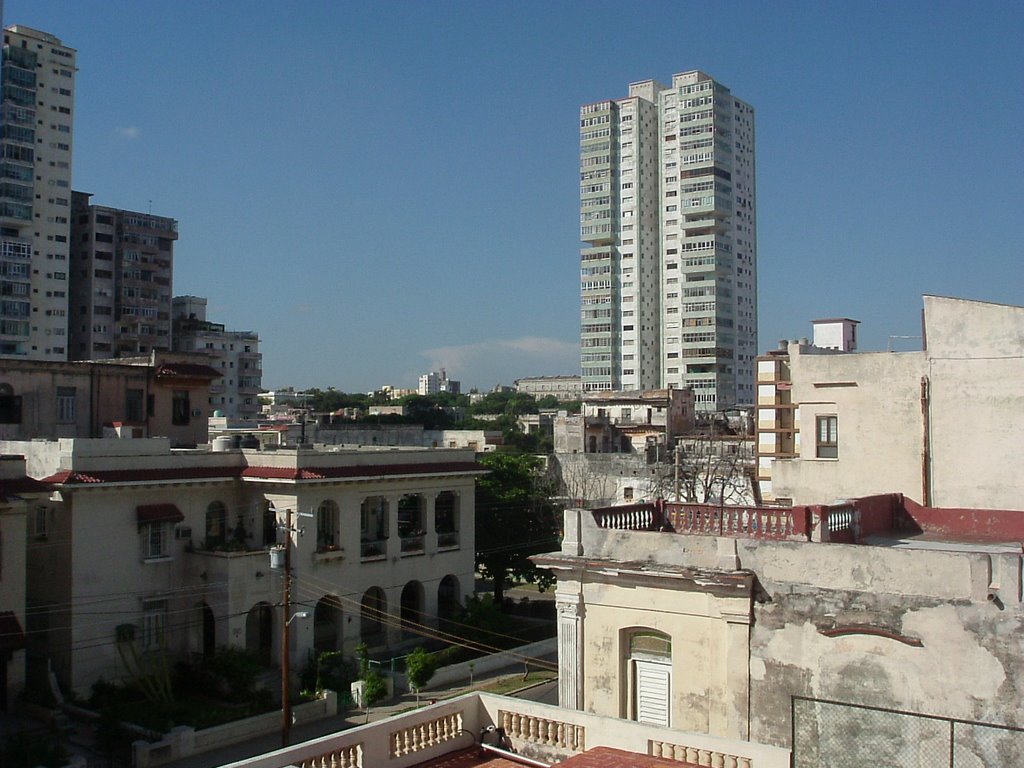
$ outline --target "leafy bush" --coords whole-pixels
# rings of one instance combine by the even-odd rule
[[[410,684],[417,692],[423,688],[433,676],[437,667],[437,660],[434,654],[428,652],[422,647],[417,647],[406,657],[406,672]]]

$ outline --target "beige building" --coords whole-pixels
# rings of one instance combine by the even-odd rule
[[[517,392],[533,395],[537,399],[547,396],[554,396],[560,401],[577,401],[583,398],[582,377],[578,375],[564,375],[562,376],[547,376],[527,377],[515,380],[514,384]]]
[[[844,353],[801,343],[790,343],[787,357],[763,358],[759,367],[758,449],[761,480],[770,479],[773,496],[799,504],[828,502],[837,499],[897,491],[928,505],[948,507],[1015,508],[1024,492],[1024,476],[1014,470],[1024,442],[1024,411],[1020,385],[1024,377],[1024,308],[936,296],[924,296],[925,350],[917,352]]]
[[[644,453],[650,445],[669,445],[676,436],[693,429],[695,417],[694,396],[692,390],[670,388],[644,391],[591,392],[584,398],[582,415],[576,416],[558,414],[553,421],[555,451],[561,453]]]
[[[26,476],[24,458],[20,456],[0,456],[0,712],[9,711],[24,687],[26,666],[25,662],[26,590],[26,541],[29,536],[36,538],[40,524],[44,524],[45,501],[49,494],[49,486]]]
[[[211,385],[221,374],[187,356],[153,353],[145,357],[89,362],[4,361],[0,366],[0,440],[16,440],[99,437],[168,437],[174,447],[193,447],[207,442],[208,430],[204,406]]]
[[[291,621],[293,670],[302,668],[311,650],[352,650],[361,641],[374,648],[396,646],[421,625],[435,625],[473,591],[474,479],[481,471],[472,451],[407,449],[171,451],[167,440],[69,440],[0,443],[0,451],[27,455],[29,475],[46,478],[56,489],[39,536],[29,543],[27,600],[32,614],[31,650],[48,659],[64,688],[84,695],[97,678],[118,679],[126,674],[118,646],[132,646],[146,664],[168,653],[173,659],[208,654],[222,646],[249,648],[271,663],[280,655],[282,577],[271,569],[267,549],[277,542],[289,509],[298,531],[292,552],[294,613],[305,613]]]
[[[964,765],[1011,765],[1024,758],[1024,744],[1018,732],[1024,699],[1015,683],[1024,673],[1024,654],[1018,641],[1024,626],[1020,581],[1024,519],[1021,512],[920,508],[897,494],[868,498],[833,507],[764,508],[650,504],[594,510],[566,510],[563,549],[534,559],[557,574],[561,705],[571,710],[793,749],[796,765],[929,765],[928,752],[949,757],[951,733]],[[982,733],[969,722],[993,724]]]

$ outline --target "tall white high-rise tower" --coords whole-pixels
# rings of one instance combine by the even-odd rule
[[[671,88],[651,80],[631,84],[626,98],[585,105],[581,109],[581,293],[581,360],[584,392],[687,386],[694,390],[697,409],[705,412],[754,401],[754,362],[757,352],[757,285],[754,110],[705,73],[694,71],[673,76]]]
[[[52,35],[22,26],[13,26],[3,30],[4,35],[0,79],[2,94],[0,148],[0,356],[47,360],[66,360],[68,344],[68,265],[71,206],[72,131],[76,52]]]

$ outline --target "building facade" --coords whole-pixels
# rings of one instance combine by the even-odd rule
[[[669,728],[758,742],[794,750],[794,765],[926,765],[944,763],[955,747],[964,765],[1011,765],[1023,759],[1021,691],[1011,682],[1024,672],[1019,636],[1024,618],[1020,578],[1024,529],[1020,512],[922,508],[896,493],[829,506],[786,509],[652,504],[594,510],[566,510],[562,551],[533,558],[557,574],[560,704],[567,708]],[[992,724],[978,732],[964,721]]]
[[[210,360],[209,365],[221,372],[221,380],[211,386],[207,414],[211,416],[216,412],[228,418],[247,419],[256,417],[261,409],[259,398],[262,388],[262,356],[259,350],[259,337],[255,331],[230,331],[222,324],[210,322],[206,319],[207,298],[192,296],[179,296],[173,298],[173,348],[177,351],[207,356]]]
[[[757,259],[754,110],[705,73],[694,71],[675,75],[670,87],[651,80],[631,84],[627,98],[592,103],[581,107],[581,260],[581,359],[584,394],[597,391],[688,387],[694,390],[698,411],[710,411],[754,401],[754,363],[757,351]]]
[[[422,396],[444,393],[461,394],[461,385],[460,381],[448,379],[445,369],[442,368],[440,372],[429,372],[421,375],[419,379],[417,393]]]
[[[207,443],[208,425],[204,408],[212,382],[219,378],[219,372],[186,356],[155,352],[148,357],[97,362],[53,362],[9,359],[0,364],[0,440],[121,437],[126,438],[166,436],[174,447],[188,447]]]
[[[171,218],[91,204],[89,193],[74,191],[72,195],[70,320],[69,327],[69,356],[73,359],[100,359],[142,355],[171,349],[171,300],[173,269],[173,247],[177,237],[177,222]]]
[[[517,379],[514,383],[517,392],[533,395],[537,399],[548,396],[553,396],[560,401],[576,401],[581,400],[583,395],[582,380],[580,376],[570,375],[563,376],[540,376]]]
[[[68,359],[68,296],[74,94],[77,53],[52,35],[20,25],[4,29],[2,72],[2,136],[0,140],[0,350],[0,357],[58,361]]]
[[[927,505],[1007,509],[1016,507],[1024,490],[1024,481],[1016,468],[1024,425],[1019,384],[1024,377],[1024,307],[935,296],[924,296],[925,349],[914,352],[845,352],[800,342],[789,342],[785,356],[763,358],[759,366],[758,445],[760,473],[776,499],[795,504],[822,503],[894,490]]]
[[[311,651],[342,650],[350,655],[361,641],[375,649],[396,646],[455,614],[459,604],[474,591],[474,481],[483,472],[472,451],[411,449],[170,451],[167,440],[145,440],[59,440],[0,444],[3,453],[25,454],[29,476],[46,476],[56,493],[47,506],[41,536],[30,541],[27,558],[30,652],[48,659],[63,687],[84,695],[98,678],[116,680],[126,676],[122,652],[146,665],[162,658],[196,658],[226,646],[251,649],[269,665],[281,657],[281,621],[282,577],[271,565],[268,548],[286,540],[278,528],[289,522],[303,533],[291,536],[292,598],[297,615],[291,622],[291,663],[296,672],[305,666]]]

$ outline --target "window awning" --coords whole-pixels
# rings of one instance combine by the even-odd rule
[[[26,644],[23,630],[16,616],[13,611],[0,612],[0,659],[8,653],[24,648]]]
[[[184,521],[184,516],[178,508],[174,504],[168,503],[156,504],[140,505],[136,507],[138,525],[157,523],[175,523]]]

